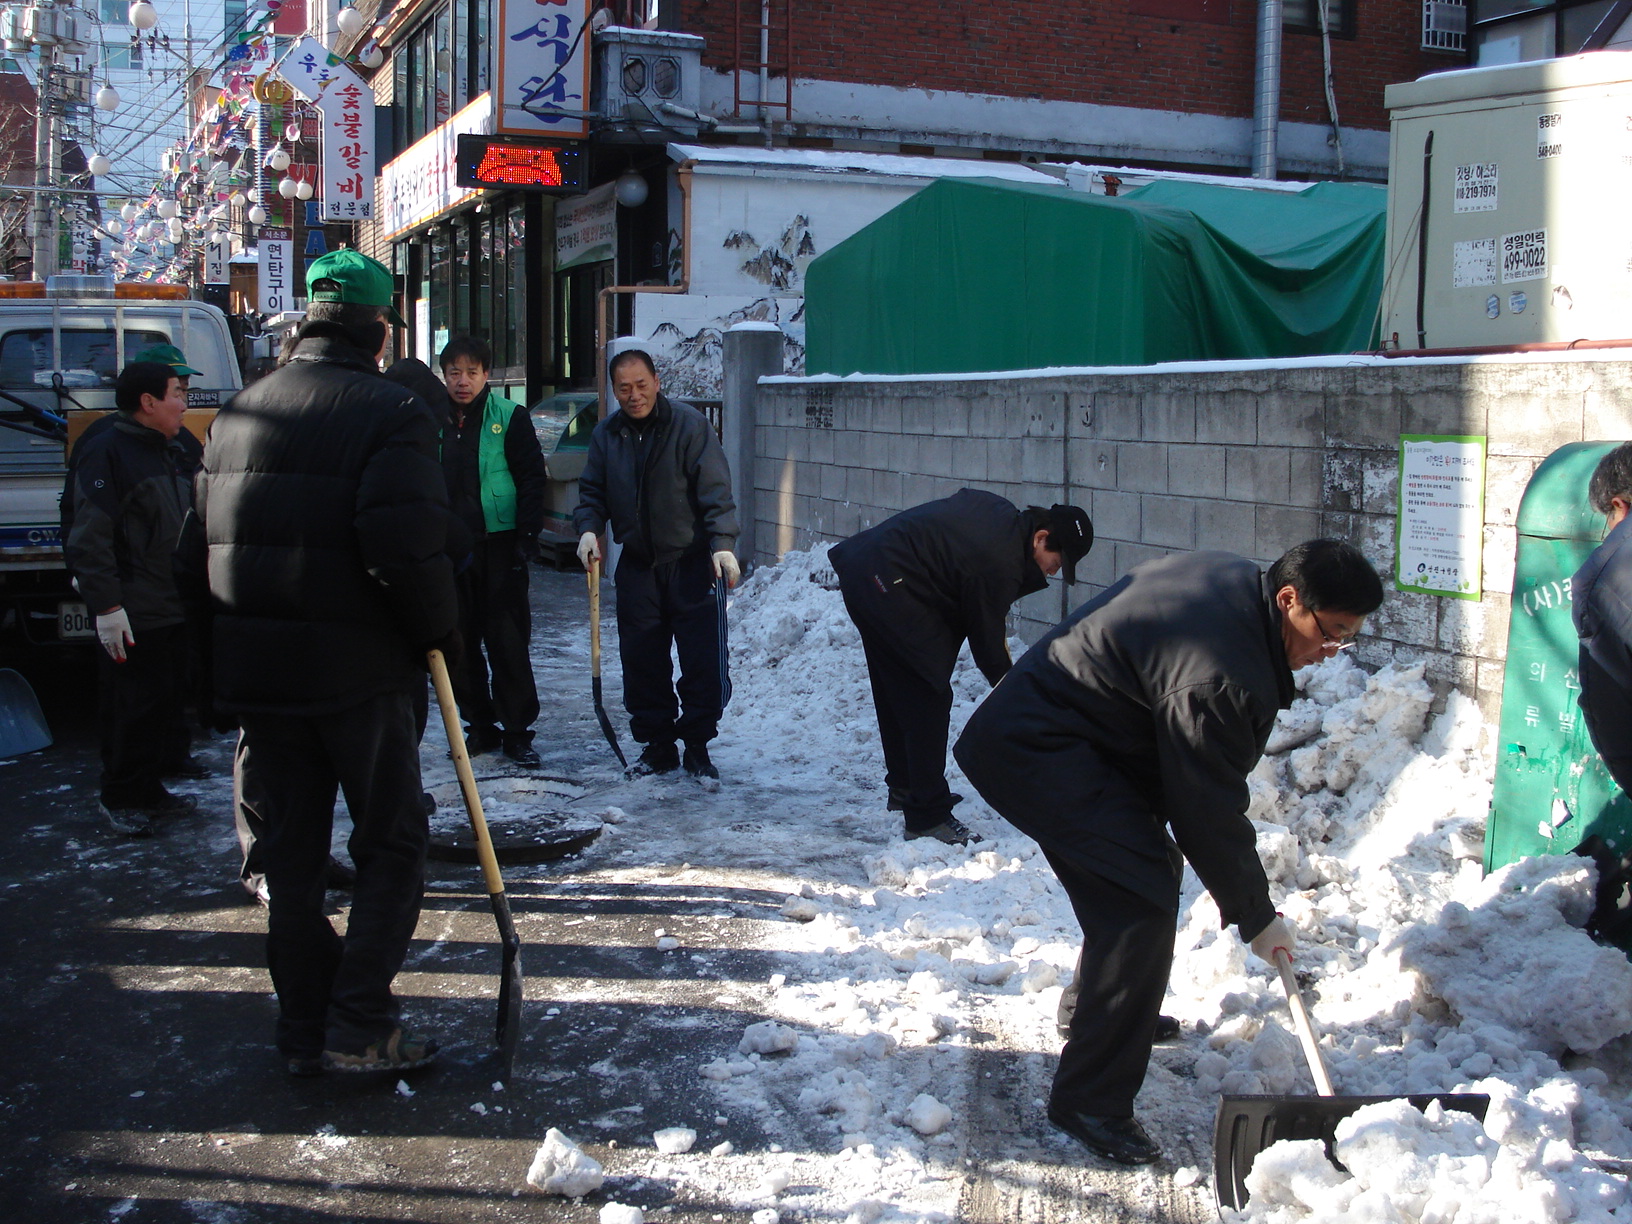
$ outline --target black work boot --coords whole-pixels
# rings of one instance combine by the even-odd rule
[[[467,755],[472,758],[501,748],[503,741],[502,734],[496,726],[489,725],[483,726],[478,725],[467,728],[465,744]]]
[[[700,778],[719,779],[719,772],[710,759],[706,744],[687,744],[684,751],[683,765],[686,772],[693,777]]]
[[[1091,1115],[1069,1108],[1052,1104],[1048,1108],[1048,1119],[1057,1127],[1075,1138],[1096,1155],[1120,1164],[1132,1166],[1153,1163],[1161,1159],[1160,1151],[1137,1120],[1131,1117],[1114,1117]]]
[[[524,739],[514,739],[506,738],[502,751],[507,758],[523,768],[536,769],[542,766],[541,758],[533,747],[530,738]]]
[[[629,766],[626,773],[631,778],[671,772],[680,766],[680,756],[675,744],[671,741],[648,743],[643,749],[636,761]]]

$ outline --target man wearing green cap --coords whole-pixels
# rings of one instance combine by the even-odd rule
[[[308,271],[309,310],[277,369],[238,395],[212,424],[197,493],[212,604],[216,706],[238,717],[242,730],[234,767],[239,800],[258,820],[268,893],[268,961],[280,1008],[276,1043],[291,1073],[413,1069],[431,1061],[437,1043],[404,1030],[392,988],[420,914],[428,833],[420,775],[414,692],[423,693],[425,653],[432,647],[457,655],[455,587],[445,543],[448,498],[437,458],[437,422],[422,400],[378,372],[392,321],[392,277],[383,266],[351,249],[316,259]],[[358,879],[345,936],[336,934],[323,912],[336,791],[343,791],[354,827],[348,845]]]

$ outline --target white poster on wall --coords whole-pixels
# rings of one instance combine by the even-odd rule
[[[1478,163],[1456,167],[1453,209],[1455,213],[1493,211],[1498,208],[1498,163]]]
[[[581,197],[558,200],[556,207],[556,272],[584,264],[612,259],[615,253],[616,231],[616,215],[615,184],[608,183],[594,189]]]
[[[591,35],[588,26],[592,6],[589,0],[499,0],[497,7],[498,28],[492,41],[494,94],[497,100],[496,132],[507,134],[547,134],[578,139],[588,134]]]
[[[1453,287],[1461,287],[1493,285],[1497,282],[1498,260],[1496,238],[1486,238],[1453,243]]]
[[[265,314],[274,315],[295,309],[291,263],[292,251],[292,232],[289,228],[263,227],[258,237],[259,310]]]
[[[1503,283],[1542,279],[1548,277],[1548,234],[1546,229],[1537,229],[1503,236],[1501,240],[1501,278]]]
[[[1486,439],[1482,436],[1400,435],[1396,586],[1402,590],[1478,601],[1482,591],[1483,501]]]

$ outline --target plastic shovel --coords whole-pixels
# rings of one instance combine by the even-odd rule
[[[53,739],[33,689],[21,674],[10,668],[0,669],[0,759],[13,757],[51,746]]]
[[[601,623],[600,602],[600,585],[601,563],[598,558],[591,561],[587,576],[590,605],[592,697],[595,711],[603,734],[622,766],[627,767],[628,763],[604,706],[602,694],[600,628]]]
[[[1402,1099],[1398,1096],[1337,1096],[1287,953],[1277,948],[1275,960],[1287,998],[1295,1030],[1319,1094],[1315,1097],[1223,1096],[1215,1121],[1214,1150],[1214,1186],[1219,1208],[1242,1209],[1249,1198],[1244,1182],[1258,1154],[1278,1140],[1320,1139],[1325,1145],[1328,1159],[1341,1168],[1334,1155],[1335,1130],[1339,1122],[1367,1104]],[[1436,1094],[1410,1094],[1403,1097],[1420,1110],[1437,1100],[1442,1107],[1468,1113],[1483,1121],[1491,1100],[1487,1094],[1440,1093]]]
[[[504,884],[487,826],[470,761],[466,750],[462,726],[444,656],[439,649],[428,652],[429,665],[475,843],[477,860],[480,864],[497,924],[502,948],[501,967],[495,1035],[506,1081],[510,1078],[521,1025],[523,982],[519,955],[520,945],[504,890]]]

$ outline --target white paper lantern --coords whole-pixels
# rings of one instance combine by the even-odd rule
[[[269,168],[275,171],[282,171],[288,167],[291,162],[291,156],[288,151],[279,146],[274,148],[266,158],[266,163]]]
[[[167,224],[167,232],[169,239],[172,243],[180,243],[185,233],[185,226],[179,218],[173,218]]]
[[[314,197],[315,190],[311,182],[302,178],[296,185],[296,197],[301,200],[308,200]]]
[[[127,202],[120,211],[120,217],[127,223],[134,221],[139,214],[139,210],[136,204],[132,202]]]
[[[616,200],[625,207],[635,208],[645,203],[649,195],[649,187],[644,177],[632,169],[624,171],[615,181],[614,192]]]
[[[179,203],[174,199],[165,198],[159,201],[156,207],[156,212],[160,218],[169,219],[177,217],[179,213]]]
[[[109,84],[105,84],[97,93],[95,97],[95,102],[98,108],[108,111],[116,110],[121,104],[120,94]]]
[[[372,69],[378,68],[384,61],[384,52],[376,45],[372,45],[359,57],[362,65],[367,68]]]
[[[107,175],[111,169],[111,160],[104,155],[98,153],[93,155],[88,162],[88,167],[91,174],[97,176]]]
[[[146,237],[146,241],[151,242],[159,241],[166,231],[166,226],[164,222],[160,221],[153,221],[147,225],[145,231]]]
[[[286,176],[279,181],[277,188],[278,194],[285,199],[291,199],[295,198],[296,190],[296,185],[295,180],[291,177]]]
[[[258,226],[264,223],[267,217],[266,210],[258,203],[249,208],[247,215],[247,219],[250,223]]]
[[[154,28],[158,24],[159,16],[154,5],[145,0],[136,0],[128,9],[128,14],[129,23],[138,30],[146,31]]]
[[[353,38],[361,32],[366,24],[364,17],[353,7],[346,7],[340,9],[336,17],[336,24],[342,35],[347,38]]]

